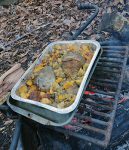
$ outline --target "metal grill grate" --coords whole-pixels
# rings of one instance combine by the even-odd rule
[[[106,147],[108,144],[110,140],[113,124],[118,101],[124,75],[128,54],[128,47],[124,46],[103,46],[103,52],[101,57],[98,63],[87,89],[86,89],[88,94],[84,94],[83,98],[82,99],[73,121],[69,124],[72,128],[60,127],[55,127],[54,130],[77,137],[84,140],[100,145]]]

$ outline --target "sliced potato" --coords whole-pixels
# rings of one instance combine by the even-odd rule
[[[27,93],[28,89],[26,85],[22,85],[19,89],[19,91],[18,89],[19,93]]]
[[[42,98],[41,101],[41,103],[47,104],[51,104],[52,103],[50,99],[46,98]]]

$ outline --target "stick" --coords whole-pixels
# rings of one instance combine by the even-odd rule
[[[13,72],[21,67],[21,64],[19,63],[17,64],[16,64],[10,69],[6,72],[0,77],[0,86],[2,84],[4,80],[9,74],[13,73]]]

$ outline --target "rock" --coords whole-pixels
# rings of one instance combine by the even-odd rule
[[[55,77],[54,72],[52,68],[53,67],[47,66],[42,70],[41,70],[38,76],[37,77],[35,83],[36,81],[37,87],[38,85],[40,89],[41,88],[43,90],[49,90],[52,85],[55,81]]]
[[[74,78],[77,74],[80,68],[84,65],[85,61],[84,59],[79,53],[75,52],[70,52],[64,56],[62,64],[62,67],[66,75],[67,75],[72,78]]]
[[[129,41],[129,21],[122,15],[118,13],[112,12],[114,13],[105,13],[102,18],[102,21],[100,27],[100,31],[104,31],[112,33],[112,35],[118,39],[120,39],[124,41]]]

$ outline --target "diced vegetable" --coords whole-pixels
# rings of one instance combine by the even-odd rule
[[[41,101],[42,103],[47,104],[51,104],[51,100],[47,98],[42,98]]]
[[[29,86],[32,86],[33,83],[32,80],[29,80],[25,83]]]
[[[18,89],[19,93],[27,93],[27,89],[28,90],[26,85],[22,85],[19,89],[19,91]]]
[[[56,81],[58,83],[62,82],[63,80],[63,78],[57,78]]]
[[[67,89],[72,86],[73,86],[74,82],[75,81],[69,81],[67,82],[63,85],[64,90],[65,89]]]

